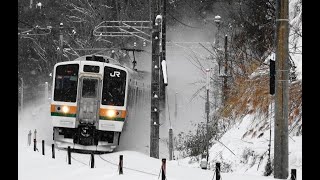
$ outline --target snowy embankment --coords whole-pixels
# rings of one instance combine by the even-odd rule
[[[263,176],[268,158],[268,149],[270,137],[270,120],[264,120],[265,117],[257,118],[253,118],[253,115],[246,115],[242,120],[237,122],[234,126],[223,135],[219,142],[217,142],[209,149],[209,155],[210,169],[214,169],[216,161],[221,163],[221,171],[224,172],[252,175]],[[302,180],[302,136],[296,136],[290,135],[289,140],[289,179],[290,177],[291,169],[297,169],[297,180]],[[180,164],[186,165],[199,168],[199,162],[195,162],[188,158],[180,160]],[[272,119],[271,124],[271,160],[274,156],[274,123]],[[271,177],[273,177],[272,173]]]

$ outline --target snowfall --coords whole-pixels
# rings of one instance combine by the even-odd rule
[[[264,171],[267,158],[259,159],[263,154],[267,153],[270,135],[268,130],[264,131],[263,135],[254,138],[247,136],[243,136],[248,130],[253,129],[259,133],[260,122],[271,122],[271,157],[273,157],[273,120],[269,120],[265,121],[264,117],[256,118],[252,115],[247,115],[243,118],[236,121],[235,125],[223,135],[221,139],[212,146],[209,150],[209,157],[210,167],[207,171],[200,168],[200,162],[189,157],[184,158],[178,155],[175,160],[170,160],[161,153],[159,159],[151,158],[147,152],[140,152],[133,150],[122,150],[111,153],[94,155],[94,169],[90,165],[90,154],[71,153],[71,164],[68,164],[67,154],[66,150],[55,149],[55,157],[53,160],[51,146],[53,144],[52,137],[52,128],[50,114],[50,106],[48,102],[42,103],[37,102],[25,105],[23,113],[19,112],[18,129],[18,179],[23,180],[121,180],[156,180],[161,179],[161,158],[167,158],[166,169],[166,180],[211,180],[215,179],[215,163],[220,162],[230,166],[229,172],[221,172],[221,179],[226,180],[266,180],[274,179],[273,175],[267,176],[263,176]],[[302,136],[296,136],[293,134],[289,134],[289,165],[288,169],[289,175],[287,179],[290,179],[290,175],[291,169],[297,169],[297,180],[302,180]],[[31,130],[33,140],[35,128],[37,131],[37,147],[38,151],[34,151],[32,142],[28,146],[28,134]],[[297,55],[294,59],[297,66],[298,75],[298,79],[302,79],[302,55]],[[120,155],[123,155],[123,174],[119,175],[118,167]],[[45,143],[45,155],[42,155],[42,139]],[[244,157],[246,150],[250,155],[245,160]],[[132,139],[133,143],[140,139]],[[301,38],[298,44],[301,45]],[[289,2],[296,2],[295,0]]]

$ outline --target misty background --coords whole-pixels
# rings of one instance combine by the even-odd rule
[[[211,75],[217,78],[218,74],[213,62],[217,61],[217,56],[213,56],[208,50],[212,51],[218,29],[213,17],[220,15],[223,26],[219,32],[219,45],[223,47],[224,35],[228,34],[230,38],[229,46],[232,51],[229,58],[234,63],[232,70],[235,76],[230,86],[235,94],[225,107],[217,105],[225,114],[221,113],[219,118],[224,119],[229,123],[234,122],[234,114],[240,116],[252,110],[246,99],[253,101],[257,107],[253,110],[258,110],[262,106],[265,110],[268,105],[267,101],[260,101],[254,98],[259,89],[260,96],[268,94],[267,83],[249,84],[251,74],[264,64],[263,70],[267,69],[266,61],[274,51],[274,1],[236,0],[167,0],[166,54],[168,77],[166,119],[160,121],[160,142],[164,145],[160,146],[160,153],[167,154],[166,142],[168,138],[168,130],[172,125],[174,136],[181,132],[196,131],[194,124],[206,121],[205,114],[205,89],[200,90],[205,84],[205,68],[212,68]],[[129,0],[98,0],[94,1],[78,0],[63,1],[57,0],[43,0],[39,2],[28,0],[18,0],[18,57],[18,75],[19,95],[23,86],[24,113],[19,115],[20,121],[24,121],[30,128],[35,129],[32,121],[39,120],[44,127],[39,131],[51,132],[51,122],[47,121],[50,117],[49,107],[44,107],[44,85],[47,81],[51,92],[53,65],[58,62],[59,52],[59,25],[62,21],[66,29],[63,32],[63,47],[62,61],[70,61],[80,56],[96,52],[88,50],[84,51],[76,49],[87,48],[113,48],[132,47],[135,41],[138,47],[146,51],[136,53],[137,70],[151,71],[151,47],[150,43],[143,47],[143,41],[136,38],[117,38],[101,40],[101,37],[96,37],[93,33],[94,28],[103,21],[116,20],[149,20],[149,6],[151,1]],[[291,30],[295,32],[290,38],[293,54],[292,59],[296,62],[298,79],[301,79],[301,67],[302,45],[300,39],[302,32],[301,24],[302,18],[300,7],[302,1],[296,0],[292,2],[290,7],[295,11],[289,12],[293,20]],[[221,89],[221,79],[216,78],[220,83],[212,83],[211,90],[210,102],[219,101],[220,97],[219,93],[212,92]],[[176,119],[174,114],[176,101],[178,106]],[[297,92],[300,92],[301,80],[297,84]],[[265,76],[258,81],[267,82],[267,77]],[[18,97],[19,110],[21,106],[21,97]],[[148,123],[144,125],[148,132],[150,128]],[[300,109],[293,104],[291,110]],[[52,135],[47,132],[48,140]],[[127,52],[116,52],[120,54]],[[200,62],[202,67],[198,68]],[[210,111],[214,112],[212,106]],[[245,94],[240,92],[249,92]],[[300,96],[296,96],[298,100]]]
[[[166,139],[168,135],[168,130],[170,126],[169,115],[170,114],[171,125],[174,130],[174,134],[184,131],[192,130],[191,123],[196,123],[204,121],[204,99],[198,97],[192,98],[194,93],[203,86],[203,83],[197,83],[205,78],[205,74],[191,63],[193,55],[206,57],[209,53],[196,43],[201,42],[214,43],[214,38],[217,28],[213,21],[214,15],[224,16],[224,11],[220,3],[227,4],[222,2],[196,1],[187,1],[187,3],[180,1],[168,1],[167,13],[167,42],[194,42],[191,49],[188,44],[180,44],[168,43],[166,53],[168,76],[167,96],[168,100],[167,106],[171,108],[166,110],[167,115],[160,129],[160,137]],[[51,93],[52,75],[53,66],[56,61],[58,51],[51,48],[58,45],[58,32],[53,28],[50,35],[40,36],[20,37],[18,43],[19,47],[18,60],[19,61],[18,74],[19,78],[18,83],[20,87],[23,81],[24,89],[24,99],[25,107],[41,105],[41,99],[44,98],[44,83],[49,81],[49,90]],[[40,2],[41,4],[27,0],[20,0],[18,8],[18,20],[19,30],[29,29],[36,26],[42,28],[49,25],[56,28],[60,21],[64,22],[64,26],[71,27],[78,23],[70,21],[70,6],[79,5],[72,1],[68,2],[50,1],[45,0]],[[144,52],[136,53],[137,69],[147,71],[151,71],[151,46],[148,42],[147,47],[140,47],[145,50]],[[75,28],[77,37],[72,36],[71,30],[67,30],[64,35],[64,43],[72,47],[77,45],[77,40],[73,41],[72,39],[83,37],[90,32],[89,29],[82,32],[80,28]],[[142,8],[147,6],[147,0],[139,6],[136,4],[127,11],[139,10],[135,18],[141,18],[140,20],[146,20],[143,16]],[[95,9],[100,4],[115,8],[114,2],[98,1],[91,5]],[[72,60],[78,56],[64,51],[64,60]],[[174,117],[175,105],[175,92],[178,106],[177,113],[177,119]],[[83,47],[90,44],[90,39],[82,41]],[[108,13],[113,15],[108,18],[117,18],[115,12],[109,12],[103,16],[105,17]],[[95,42],[96,45],[102,47],[109,47],[109,44],[105,45]],[[75,54],[82,55],[89,52],[79,51]],[[83,8],[89,7],[84,3],[82,3]],[[138,40],[138,46],[142,43]],[[132,43],[128,39],[127,43]],[[124,5],[120,1],[119,4]],[[134,0],[130,3],[134,4]],[[18,100],[20,104],[19,95]]]

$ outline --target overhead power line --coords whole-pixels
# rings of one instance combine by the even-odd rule
[[[18,19],[18,23],[19,22],[28,26],[32,28],[33,28],[35,27],[25,22]]]
[[[186,24],[179,20],[169,13],[168,13],[173,19],[185,26],[192,28],[198,29],[202,29],[202,28],[191,26]]]

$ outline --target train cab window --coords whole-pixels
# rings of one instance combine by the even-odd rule
[[[83,70],[84,72],[88,72],[99,73],[100,66],[99,68],[99,66],[85,65],[84,64]]]
[[[104,76],[102,94],[102,99],[101,101],[102,105],[125,106],[124,105],[125,96],[126,80],[126,72],[122,70],[106,66],[104,69]]]
[[[56,67],[55,81],[54,94],[54,101],[71,102],[76,102],[77,90],[78,79],[79,65],[77,64],[69,64],[65,65],[60,65]]]
[[[83,79],[82,92],[82,97],[85,98],[96,98],[97,96],[97,90],[98,80],[96,79],[91,79],[85,78]]]

